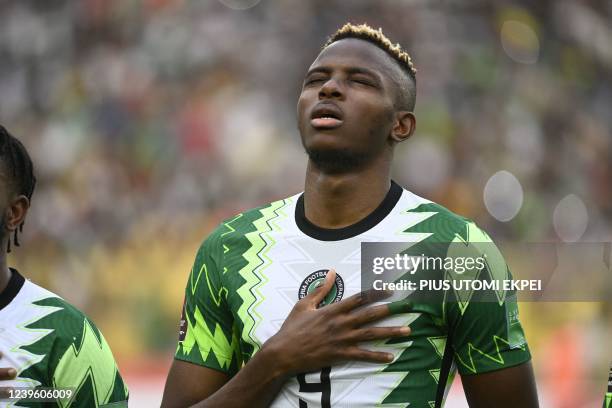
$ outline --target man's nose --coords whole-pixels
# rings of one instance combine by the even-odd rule
[[[330,78],[323,84],[319,91],[319,99],[334,98],[341,99],[344,97],[344,93],[340,85],[336,79]]]

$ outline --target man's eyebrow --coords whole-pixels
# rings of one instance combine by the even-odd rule
[[[306,73],[306,77],[315,73],[329,73],[333,70],[331,68],[324,66],[319,66],[321,67],[316,67],[311,69]]]
[[[354,67],[348,67],[343,70],[349,75],[354,74],[364,74],[369,76],[375,79],[380,80],[380,75],[373,70],[367,68],[352,66]],[[310,75],[317,73],[323,73],[328,74],[332,72],[332,68],[325,66],[318,66],[320,67],[315,67],[311,69],[307,72],[305,76],[307,77]]]
[[[346,69],[347,74],[364,74],[372,77],[378,79],[380,78],[379,74],[372,70],[367,68],[357,67],[351,67]]]

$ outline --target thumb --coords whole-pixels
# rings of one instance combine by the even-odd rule
[[[335,269],[330,269],[326,275],[324,280],[321,285],[314,290],[307,296],[309,299],[308,303],[314,308],[317,308],[318,306],[329,292],[335,283],[336,273]]]

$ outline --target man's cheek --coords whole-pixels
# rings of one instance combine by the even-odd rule
[[[297,108],[297,119],[298,127],[301,128],[304,121],[305,109],[305,104],[302,99],[301,97],[298,101]]]

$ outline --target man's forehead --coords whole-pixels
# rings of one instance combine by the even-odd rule
[[[335,42],[323,49],[309,68],[313,68],[322,66],[347,65],[372,69],[384,73],[394,69],[392,64],[396,64],[386,52],[368,41],[354,38],[347,38]]]

